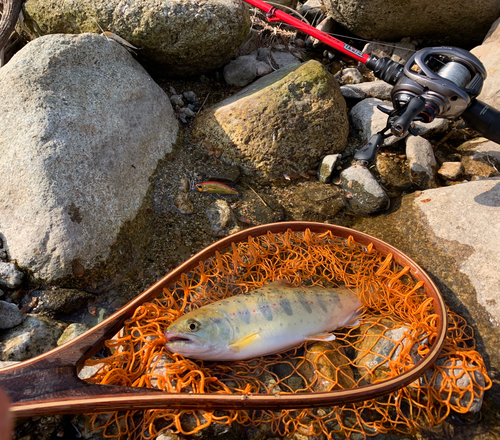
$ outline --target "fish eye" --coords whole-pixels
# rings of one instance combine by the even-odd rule
[[[197,321],[195,320],[189,320],[187,324],[188,329],[193,332],[198,330],[199,325]]]

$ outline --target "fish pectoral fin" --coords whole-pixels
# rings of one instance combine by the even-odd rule
[[[314,334],[312,335],[308,335],[305,339],[305,340],[312,341],[332,341],[336,339],[335,335],[331,333],[327,332],[323,332],[323,333]]]
[[[256,332],[249,335],[248,335],[236,340],[229,345],[230,348],[237,352],[239,352],[251,345],[259,340],[259,333],[261,332]]]

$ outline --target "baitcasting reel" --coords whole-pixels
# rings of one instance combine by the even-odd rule
[[[394,110],[389,110],[379,106],[378,108],[389,115],[387,126],[372,137],[366,145],[355,154],[354,159],[360,162],[371,162],[375,157],[377,148],[382,144],[383,139],[391,135],[403,137],[409,133],[417,135],[411,127],[412,121],[432,122],[436,117],[452,119],[460,117],[472,127],[491,140],[500,143],[500,112],[477,100],[476,97],[480,94],[486,75],[486,70],[477,57],[465,50],[453,47],[435,47],[420,50],[413,55],[404,66],[386,58],[369,57],[366,64],[378,78],[394,85],[391,95]]]

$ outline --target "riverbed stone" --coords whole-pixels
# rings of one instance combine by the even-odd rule
[[[78,277],[83,284],[97,267],[115,258],[116,271],[127,267],[141,248],[146,238],[143,232],[147,224],[146,208],[150,179],[160,160],[171,151],[176,138],[178,127],[169,98],[125,48],[97,34],[64,35],[58,34],[37,38],[22,49],[0,71],[0,172],[0,228],[4,245],[11,258],[35,277],[49,282]]]
[[[436,180],[438,167],[432,146],[429,141],[419,136],[410,136],[407,138],[406,149],[406,154],[409,163],[410,181],[420,189],[436,188],[438,185]]]
[[[464,168],[461,162],[443,162],[441,166],[438,171],[438,175],[445,180],[449,180],[454,181],[459,179],[463,174]]]
[[[34,302],[36,306],[32,309],[33,313],[42,314],[50,316],[63,315],[67,315],[80,310],[86,306],[88,302],[94,299],[95,295],[88,293],[88,292],[76,289],[70,289],[58,288],[60,289],[38,290],[34,290],[27,295],[25,301],[28,302]]]
[[[344,204],[353,212],[360,215],[368,215],[383,211],[389,207],[390,199],[375,178],[367,168],[361,165],[352,165],[344,170],[340,175],[342,187],[344,191]]]
[[[131,1],[113,0],[83,0],[71,2],[61,2],[57,0],[30,0],[24,5],[28,23],[34,33],[39,28],[43,34],[69,33],[76,34],[88,32],[101,34],[103,30],[112,32],[139,49],[135,50],[139,60],[154,70],[156,74],[171,76],[197,75],[218,68],[230,59],[246,38],[251,25],[248,9],[244,3],[236,0],[210,0],[203,2],[191,0],[178,1],[168,0],[158,2],[154,0]]]
[[[341,86],[341,92],[344,98],[359,99],[364,99],[370,97],[377,98],[381,100],[389,100],[390,96],[393,86],[385,82],[386,81],[377,80],[373,81],[364,82],[357,84],[348,84]]]
[[[437,2],[430,0],[410,0],[402,2],[398,0],[378,0],[367,2],[363,0],[325,0],[324,4],[329,14],[339,23],[358,36],[369,40],[376,39],[392,41],[406,37],[419,38],[433,45],[442,44],[464,46],[480,43],[488,31],[491,25],[500,15],[500,4],[495,0],[480,0],[473,2],[466,0],[444,0]]]
[[[312,391],[317,392],[326,392],[338,389],[348,389],[356,387],[356,381],[351,366],[351,360],[346,356],[344,348],[338,341],[324,342],[320,341],[313,344],[306,349],[304,356],[305,361],[299,368],[299,373],[303,375],[307,383],[313,384]]]
[[[500,406],[500,320],[500,297],[498,287],[500,280],[500,222],[500,177],[494,177],[441,188],[424,190],[417,196],[410,194],[403,197],[397,210],[386,215],[369,219],[361,219],[355,223],[354,228],[378,237],[402,251],[428,272],[440,289],[448,306],[466,319],[474,329],[478,350],[485,360],[489,375],[493,381],[493,388],[487,394]]]
[[[18,325],[22,322],[22,316],[19,309],[15,304],[0,300],[0,329],[8,329],[14,327]]]
[[[64,331],[57,341],[58,346],[62,345],[79,336],[85,333],[91,328],[86,325],[81,323],[71,323]]]
[[[338,165],[339,167],[342,159],[342,154],[331,154],[324,157],[321,162],[318,173],[318,178],[321,183],[329,183],[333,174],[334,174]]]
[[[257,78],[272,72],[272,67],[267,63],[263,61],[257,60],[257,53],[255,52],[250,54],[241,56],[231,61],[224,66],[223,73],[224,79],[228,85],[243,87],[249,84]]]
[[[485,67],[487,74],[481,93],[478,98],[480,100],[496,109],[500,109],[500,69],[498,69],[500,62],[500,19],[498,19],[492,25],[483,43],[472,49],[471,53],[477,57]]]
[[[484,400],[484,388],[486,383],[483,373],[471,362],[464,362],[463,358],[451,356],[437,359],[434,366],[425,372],[425,378],[420,378],[421,384],[431,383],[436,391],[440,394],[441,398],[450,402],[450,404],[459,406],[463,408],[469,407],[468,412],[472,413],[476,413],[480,411]],[[439,365],[443,370],[444,374],[435,371]],[[469,391],[472,387],[473,392]],[[467,367],[463,367],[466,363]]]
[[[21,285],[24,275],[22,272],[17,269],[14,263],[6,262],[0,262],[0,285],[11,289],[15,289]]]
[[[321,63],[313,60],[297,66],[285,67],[261,78],[231,97],[199,114],[194,123],[194,135],[208,141],[222,150],[221,159],[229,163],[240,166],[245,170],[266,181],[283,178],[283,174],[293,171],[306,171],[314,167],[322,156],[328,153],[338,153],[345,148],[349,129],[348,125],[345,101],[342,96],[337,82]]]
[[[0,360],[5,361],[20,361],[32,358],[56,347],[57,341],[63,332],[67,325],[43,316],[28,315],[22,324],[18,326],[0,334]]]
[[[464,173],[467,178],[472,179],[493,177],[499,175],[500,165],[500,145],[481,137],[466,142],[460,145],[457,149],[462,155],[461,162],[464,168]]]

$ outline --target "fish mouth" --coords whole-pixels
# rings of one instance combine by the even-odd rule
[[[167,343],[180,343],[178,342],[185,343],[193,343],[193,340],[184,336],[168,331],[165,332],[165,337],[167,341]]]

